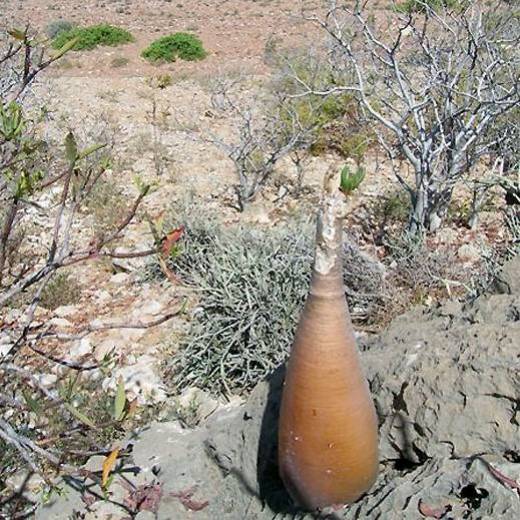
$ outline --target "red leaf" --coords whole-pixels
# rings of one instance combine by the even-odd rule
[[[490,472],[498,481],[507,486],[519,492],[520,495],[520,484],[515,480],[509,477],[508,477],[488,463],[487,462],[487,466]]]
[[[169,494],[173,497],[178,498],[181,503],[187,510],[194,511],[199,511],[203,509],[209,505],[209,501],[201,501],[193,500],[192,497],[197,489],[197,486],[194,486],[178,492],[172,492]]]
[[[434,508],[428,505],[421,501],[419,501],[418,509],[421,514],[426,517],[431,518],[440,519],[450,510],[450,506],[446,505],[440,508]]]
[[[144,485],[138,486],[135,490],[131,491],[124,501],[125,505],[133,512],[144,511],[148,511],[156,513],[158,510],[162,494],[162,488],[160,484],[154,484],[152,485]]]
[[[169,233],[167,233],[162,242],[161,247],[161,253],[164,257],[168,257],[174,244],[179,240],[182,235],[184,231],[184,226],[180,226]]]

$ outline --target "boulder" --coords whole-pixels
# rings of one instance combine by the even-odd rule
[[[381,518],[387,520],[431,518],[500,519],[520,518],[520,354],[520,307],[519,266],[517,262],[506,267],[504,278],[508,290],[481,296],[471,303],[449,302],[432,309],[417,308],[395,320],[385,332],[360,344],[362,358],[379,415],[381,472],[371,491],[354,504],[323,517],[336,519]],[[138,435],[127,441],[132,453],[124,467],[133,468],[124,473],[125,479],[152,498],[141,503],[154,505],[152,509],[134,509],[134,513],[152,512],[161,520],[192,518],[226,520],[292,518],[297,511],[286,494],[277,472],[277,423],[284,370],[281,366],[268,380],[257,385],[245,404],[220,408],[194,430],[185,429],[177,422],[153,423]],[[66,494],[68,503],[61,496],[38,510],[37,519],[66,519],[71,510],[83,511],[86,507],[77,488]],[[138,504],[119,474],[114,479],[110,492],[127,504]],[[129,517],[124,508],[112,504],[113,519]],[[315,514],[297,514],[300,519],[316,518]],[[100,513],[104,508],[92,504],[91,509]],[[92,487],[87,478],[82,485]]]

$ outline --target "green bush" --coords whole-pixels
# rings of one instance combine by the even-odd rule
[[[78,41],[73,48],[73,50],[89,50],[99,46],[115,46],[134,41],[132,34],[124,29],[106,24],[101,24],[88,27],[80,28],[82,27],[74,28],[68,31],[59,33],[53,41],[52,46],[58,49],[63,47],[66,43],[75,38],[78,38]]]
[[[59,19],[61,20],[56,20],[49,23],[46,27],[45,31],[47,35],[50,39],[54,39],[61,34],[69,31],[74,28],[74,24],[68,21]]]
[[[150,44],[142,53],[142,57],[152,62],[173,62],[178,58],[188,61],[194,61],[203,59],[207,54],[203,47],[201,40],[197,36],[187,33],[179,32],[174,34],[162,37]]]

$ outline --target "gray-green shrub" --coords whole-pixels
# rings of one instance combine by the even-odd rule
[[[74,24],[66,20],[61,19],[55,20],[48,23],[45,29],[45,33],[50,39],[54,39],[62,33],[70,31],[74,28]]]
[[[247,391],[284,361],[288,353],[298,317],[308,290],[313,252],[314,225],[307,221],[298,221],[268,229],[255,229],[247,227],[224,227],[208,217],[186,222],[185,233],[180,245],[181,252],[172,263],[171,269],[198,290],[200,301],[194,312],[189,329],[172,363],[174,385],[179,389],[194,385],[224,395]],[[354,319],[363,319],[375,313],[383,298],[383,274],[377,265],[350,243],[345,245],[345,273],[346,293]]]

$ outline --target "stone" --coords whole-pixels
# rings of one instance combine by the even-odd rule
[[[58,378],[59,377],[55,374],[49,374],[44,373],[40,374],[35,374],[35,377],[42,386],[47,387],[52,387],[56,382]]]
[[[133,314],[134,318],[141,319],[148,317],[156,316],[163,311],[164,308],[162,304],[155,300],[149,300],[141,303],[133,310]]]
[[[28,471],[20,471],[8,477],[5,481],[6,486],[14,493],[22,493],[28,499],[32,501],[36,501],[41,498],[41,493],[45,490],[46,484],[42,477],[36,474],[27,472]]]
[[[470,244],[464,244],[457,249],[457,255],[460,259],[464,261],[473,263],[479,261],[481,257],[481,253],[479,249],[475,246]]]
[[[115,285],[124,285],[128,283],[131,276],[130,274],[123,272],[121,272],[114,275],[110,278],[110,283],[114,284]]]
[[[0,357],[7,355],[10,351],[14,344],[11,339],[10,336],[6,333],[2,332],[1,334],[0,332]]]
[[[520,391],[519,362],[513,358],[514,346],[520,344],[520,322],[513,319],[520,302],[518,298],[504,295],[492,295],[478,300],[459,315],[455,317],[441,309],[416,309],[395,320],[384,333],[364,346],[364,364],[380,418],[381,454],[383,459],[408,461],[419,463],[433,457],[468,457],[476,453],[503,453],[508,450],[520,451],[520,431],[515,403]]]
[[[189,387],[183,391],[181,395],[178,399],[178,407],[186,411],[195,415],[194,419],[197,422],[207,419],[219,406],[219,401],[213,398],[206,392],[196,387]]]
[[[80,359],[87,355],[91,354],[94,351],[89,338],[86,337],[74,342],[70,348],[69,353],[69,358],[76,360]]]
[[[56,327],[61,329],[62,328],[68,328],[72,327],[72,323],[68,320],[64,318],[56,317],[52,318],[48,321],[48,324]]]
[[[495,283],[495,289],[496,291],[508,294],[520,294],[520,255],[517,255],[505,264]]]
[[[55,309],[54,312],[55,316],[56,316],[60,318],[66,318],[71,317],[77,314],[79,310],[77,306],[71,305],[67,305],[65,306],[61,306]]]
[[[143,355],[136,359],[134,364],[129,365],[116,368],[113,372],[111,376],[103,381],[102,385],[105,390],[110,389],[115,390],[120,379],[123,380],[129,399],[137,398],[139,404],[155,403],[164,401],[166,398],[165,388],[157,371],[158,360],[148,355]]]

